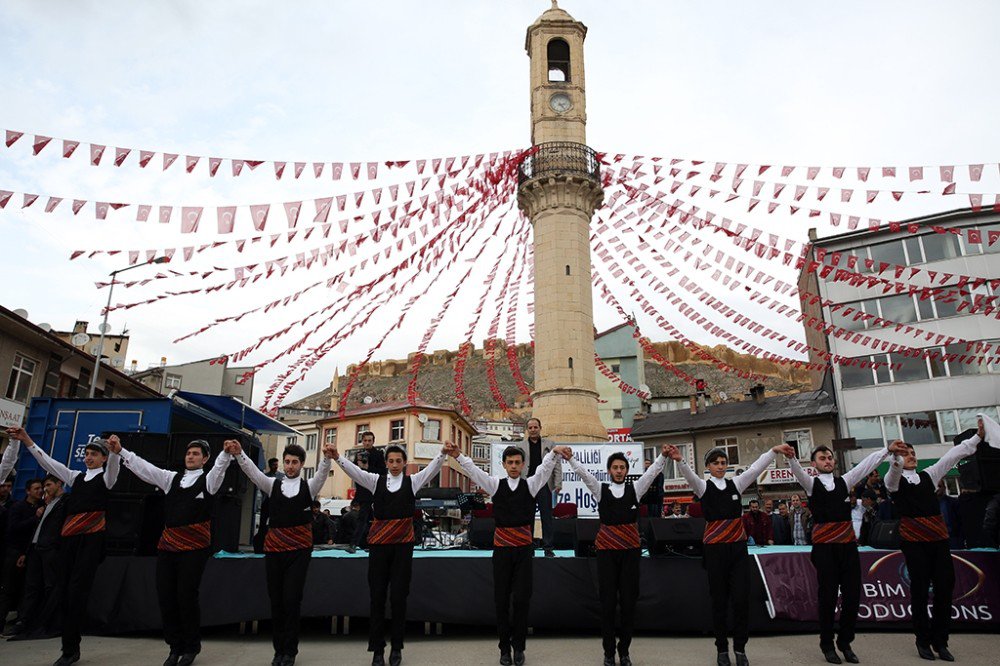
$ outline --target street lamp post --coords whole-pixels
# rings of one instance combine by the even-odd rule
[[[107,324],[113,291],[113,288],[116,283],[116,276],[120,273],[150,264],[159,264],[168,262],[169,258],[165,256],[161,256],[144,263],[138,264],[110,272],[111,280],[107,304],[103,314],[103,321],[99,328],[100,333],[94,368],[89,389],[88,398],[93,398],[95,394],[101,359],[103,354],[103,348],[105,336],[108,326]]]

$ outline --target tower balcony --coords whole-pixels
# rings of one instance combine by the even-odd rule
[[[537,178],[559,176],[573,176],[591,180],[600,186],[600,163],[594,150],[584,144],[572,142],[548,142],[535,145],[518,167],[518,186]]]

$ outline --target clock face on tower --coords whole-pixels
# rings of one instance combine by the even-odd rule
[[[549,103],[551,109],[557,113],[563,114],[572,108],[572,102],[569,96],[564,93],[556,93],[551,96]]]

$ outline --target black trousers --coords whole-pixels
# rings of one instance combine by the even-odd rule
[[[917,643],[923,646],[932,646],[939,648],[948,646],[950,618],[955,577],[954,568],[949,545],[947,540],[932,542],[914,542],[902,541],[900,547],[903,554],[910,577],[911,610]],[[931,587],[933,591],[933,601],[932,616],[928,618],[928,605]]]
[[[351,544],[356,547],[362,546],[367,536],[372,518],[372,506],[371,502],[362,502],[360,505],[357,523],[351,539]]]
[[[23,622],[22,633],[26,635],[47,634],[56,630],[59,623],[57,611],[60,607],[62,594],[59,583],[59,550],[52,547],[44,548],[30,547],[27,554],[24,592],[19,617]]]
[[[25,577],[25,568],[17,566],[17,562],[23,553],[17,549],[7,546],[3,554],[3,558],[0,564],[0,630],[4,627],[8,613],[12,610],[18,609],[20,605]]]
[[[636,605],[639,592],[639,569],[642,550],[636,549],[627,550],[600,550],[596,551],[601,609],[601,619],[604,654],[609,657],[615,655],[615,623],[616,609],[620,606],[620,627],[618,633],[617,652],[621,655],[628,655],[632,637]]]
[[[163,622],[164,640],[170,647],[171,653],[188,654],[196,654],[201,652],[199,591],[202,576],[211,551],[208,547],[200,550],[181,552],[171,552],[159,551],[157,556],[156,581],[159,605]]]
[[[296,656],[298,651],[300,615],[305,581],[311,556],[311,548],[286,552],[272,553],[265,553],[265,569],[271,609],[274,654]]]
[[[387,596],[391,607],[391,648],[395,650],[403,650],[406,619],[406,609],[411,577],[414,544],[374,545],[370,546],[368,564],[368,581],[370,592],[370,626],[368,651],[375,652],[385,650],[385,616]]]
[[[835,632],[834,624],[836,615],[838,591],[841,597],[841,612],[836,647],[844,648],[850,646],[855,637],[855,630],[860,602],[861,584],[860,560],[856,543],[844,544],[814,544],[811,553],[811,560],[817,572],[818,588],[818,608],[820,631],[820,648],[824,651],[834,650],[835,644],[834,638]]]
[[[713,631],[718,652],[728,652],[727,616],[730,601],[733,609],[733,646],[735,652],[744,652],[749,636],[748,622],[749,612],[749,586],[750,560],[748,554],[746,541],[731,543],[705,544],[703,548],[703,566],[707,571],[712,610]]]
[[[532,565],[534,553],[533,546],[495,548],[492,555],[496,615],[499,644],[502,653],[512,649],[523,651],[525,647],[528,622],[528,615],[532,590]]]
[[[68,656],[80,652],[81,629],[86,613],[91,588],[97,569],[104,557],[104,531],[95,534],[91,534],[63,537],[60,549],[60,571],[64,593],[61,618],[62,624],[62,653]]]

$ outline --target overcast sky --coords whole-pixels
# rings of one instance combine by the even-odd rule
[[[196,205],[247,204],[307,199],[353,191],[351,184],[310,177],[277,181],[267,169],[232,179],[227,162],[213,179],[201,163],[193,175],[174,167],[140,169],[133,154],[120,169],[111,165],[114,145],[189,154],[297,161],[377,161],[473,154],[524,147],[529,143],[528,60],[523,49],[525,27],[550,5],[547,0],[488,2],[179,2],[159,3],[8,0],[0,5],[0,126],[29,134],[10,149],[0,148],[0,189],[94,200]],[[1000,96],[994,81],[1000,48],[994,34],[1000,15],[997,2],[684,3],[565,1],[560,5],[587,25],[588,143],[599,151],[738,163],[808,165],[930,165],[998,162],[1000,149],[996,120]],[[68,260],[71,250],[179,247],[192,242],[173,226],[137,225],[134,209],[97,222],[89,208],[74,217],[66,204],[49,216],[37,204],[21,212],[20,194],[0,214],[6,253],[0,303],[65,331],[79,318],[97,322],[107,294],[93,285],[127,263],[124,256]],[[170,341],[218,317],[249,309],[325,275],[317,270],[250,290],[207,298],[179,298],[111,315],[112,329],[131,331],[130,355],[143,368],[165,355],[171,364],[226,353],[286,324],[293,310],[270,313],[177,345]],[[826,208],[890,219],[968,205],[965,197],[906,198],[858,208],[828,204]],[[292,399],[326,386],[333,370],[365,357],[378,335],[352,338],[326,357],[291,395]],[[429,307],[377,351],[375,358],[397,358],[412,350],[437,307]],[[738,220],[805,240],[809,220],[757,212]],[[429,348],[457,348],[470,318],[459,314],[441,325]],[[65,161],[56,142],[32,158],[29,136],[35,133],[83,141],[77,155]],[[244,261],[227,248],[205,254],[199,266],[234,266]],[[309,313],[339,295],[319,289],[296,312]],[[99,168],[87,164],[88,141],[110,146]],[[595,317],[599,329],[619,323],[612,310],[598,304]],[[214,240],[214,212],[205,219],[197,243]],[[645,333],[658,340],[668,336],[640,317]],[[256,402],[277,369],[257,378]],[[718,342],[678,322],[678,326],[700,342]],[[998,192],[995,173],[978,189]],[[253,235],[246,217],[233,236]],[[793,270],[773,268],[781,278],[794,282]],[[115,302],[141,295],[121,288]],[[467,309],[477,299],[466,296],[455,302]],[[523,315],[518,340],[529,337]],[[802,336],[789,321],[784,332]]]

